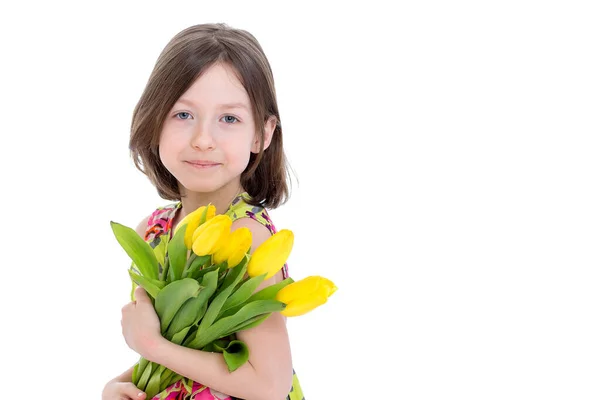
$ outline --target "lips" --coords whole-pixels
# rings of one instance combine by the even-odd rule
[[[220,163],[212,162],[213,161],[199,160],[192,160],[188,161],[185,161],[188,163],[195,166],[215,166],[220,165]]]

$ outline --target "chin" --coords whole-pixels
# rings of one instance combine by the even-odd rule
[[[187,192],[202,193],[211,193],[216,191],[220,189],[223,185],[219,184],[204,183],[200,183],[196,182],[187,184],[182,182],[183,187],[185,188]]]

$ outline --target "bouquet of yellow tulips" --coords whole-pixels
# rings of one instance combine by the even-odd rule
[[[260,283],[276,274],[284,265],[292,249],[294,236],[290,230],[282,230],[274,234],[250,254],[252,239],[250,229],[240,228],[231,233],[232,219],[226,215],[215,215],[215,206],[210,205],[201,207],[184,218],[176,228],[172,240],[163,234],[150,246],[133,229],[111,221],[111,226],[117,240],[133,262],[129,272],[132,283],[132,299],[136,285],[142,286],[150,296],[160,321],[161,333],[169,341],[190,348],[221,353],[231,373],[249,360],[248,347],[234,336],[237,332],[259,325],[274,311],[289,317],[302,315],[323,304],[337,288],[330,280],[319,276],[312,276],[296,282],[289,278],[256,292]],[[164,367],[141,357],[134,367],[132,382],[150,398],[184,377]]]

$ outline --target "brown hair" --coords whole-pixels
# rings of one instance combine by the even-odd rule
[[[230,65],[237,74],[251,101],[256,131],[260,134],[261,146],[259,154],[251,153],[249,164],[241,176],[241,184],[252,198],[248,203],[274,209],[289,199],[287,160],[283,149],[282,132],[271,67],[260,45],[254,36],[247,31],[235,29],[221,23],[195,25],[185,29],[174,36],[161,53],[133,113],[129,146],[135,166],[148,177],[157,190],[161,198],[169,200],[181,200],[177,179],[161,163],[158,149],[160,136],[165,119],[175,103],[181,96],[207,68],[218,62]],[[277,122],[270,145],[264,150],[264,123],[272,116],[276,116]]]

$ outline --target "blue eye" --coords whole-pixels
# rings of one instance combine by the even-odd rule
[[[184,114],[189,116],[190,114],[186,112],[180,112],[176,114],[176,117],[180,115]],[[189,118],[179,118],[177,119],[181,119],[185,120]]]
[[[229,115],[222,117],[225,118],[227,123],[230,124],[234,123],[235,121],[239,121],[236,117]]]

